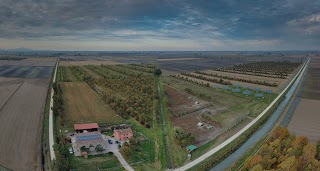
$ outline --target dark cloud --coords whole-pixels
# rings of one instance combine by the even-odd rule
[[[122,40],[156,38],[163,39],[216,40],[233,40],[237,41],[256,40],[277,40],[285,42],[292,41],[299,43],[298,40],[305,39],[304,43],[313,42],[311,43],[320,42],[319,38],[320,18],[320,1],[316,0],[254,0],[243,0],[241,1],[235,0],[117,0],[26,0],[22,1],[16,0],[0,0],[0,38],[46,39],[71,40],[75,39],[86,40]]]

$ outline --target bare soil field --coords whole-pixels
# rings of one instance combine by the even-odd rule
[[[86,61],[61,61],[59,65],[64,66],[76,66],[91,65],[99,65],[103,64],[108,65],[113,65],[122,64],[121,62],[111,61],[112,60],[108,61],[99,61],[90,60]]]
[[[20,170],[24,171],[35,170],[42,170],[41,165],[41,139],[42,117],[47,94],[48,91],[49,79],[14,79],[8,78],[9,81],[2,82],[0,85],[1,98],[0,121],[0,128],[1,132],[0,137],[0,164],[11,170]]]
[[[56,58],[51,58],[47,57],[49,58],[29,58],[17,61],[11,60],[0,60],[0,66],[7,65],[24,66],[46,66],[51,67],[49,66],[54,66],[56,61]]]
[[[190,95],[186,93],[183,93],[167,85],[165,87],[165,92],[169,100],[169,104],[170,104],[169,108],[174,116],[177,116],[193,112],[196,110],[202,109],[209,106],[210,104],[210,103],[204,100],[198,98],[194,96]]]
[[[308,137],[311,141],[315,143],[319,140],[320,140],[320,123],[319,125],[320,117],[319,108],[320,104],[320,100],[306,99],[302,98],[298,105],[290,122],[288,126],[289,132],[299,136],[304,136]]]
[[[313,57],[310,62],[309,67],[307,73],[306,77],[305,75],[304,85],[301,96],[303,98],[311,99],[315,99],[320,100],[320,57]]]
[[[300,101],[296,108],[292,118],[288,126],[291,133],[298,135],[302,135],[306,136],[313,142],[317,142],[320,138],[320,126],[319,122],[320,118],[319,108],[320,104],[320,57],[313,57],[310,62],[309,67],[305,76],[304,81],[304,85],[302,90],[301,97]]]
[[[62,85],[63,93],[65,104],[66,114],[67,118],[70,123],[68,124],[81,123],[88,123],[92,122],[103,123],[116,123],[122,121],[122,118],[115,113],[108,105],[103,102],[93,90],[89,87],[87,83],[64,82],[60,84]]]
[[[200,146],[213,139],[222,133],[224,130],[219,124],[208,120],[204,120],[201,116],[202,113],[208,111],[208,109],[204,109],[199,111],[189,114],[176,118],[172,119],[173,126],[178,126],[182,128],[187,132],[192,134],[195,138],[196,140],[195,145]],[[197,125],[200,121],[201,122],[205,125],[199,126]],[[210,111],[214,112],[215,108],[211,108]],[[211,128],[207,128],[208,125]]]
[[[0,67],[0,76],[7,77],[29,78],[49,78],[51,75],[53,68],[52,66],[27,66],[9,65],[4,65]]]

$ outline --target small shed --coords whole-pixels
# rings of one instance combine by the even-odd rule
[[[197,147],[195,145],[191,145],[186,148],[188,152],[189,153],[190,153],[196,149]]]
[[[202,124],[204,123],[200,122],[196,125],[200,127],[204,125]]]

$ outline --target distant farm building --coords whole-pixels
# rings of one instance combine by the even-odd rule
[[[132,137],[133,137],[133,133],[131,129],[132,128],[127,128],[123,129],[116,129],[114,130],[114,134],[115,138],[121,141],[128,140]]]
[[[74,129],[76,132],[77,133],[92,132],[98,131],[99,127],[97,123],[90,123],[88,124],[74,124]]]

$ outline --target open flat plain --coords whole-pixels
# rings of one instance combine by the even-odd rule
[[[0,91],[1,95],[0,100],[0,128],[1,132],[0,137],[0,165],[11,170],[19,170],[23,171],[36,170],[42,170],[41,157],[41,146],[42,124],[43,114],[51,75],[55,59],[49,59],[51,60],[45,59],[27,59],[19,61],[0,61],[1,70],[0,73]],[[39,67],[43,69],[38,70]]]

